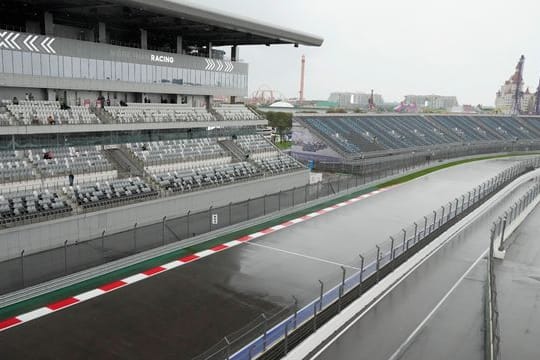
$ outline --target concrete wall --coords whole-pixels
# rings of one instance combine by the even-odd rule
[[[164,216],[171,218],[185,215],[189,209],[193,212],[207,209],[211,206],[218,207],[234,202],[238,202],[292,188],[303,186],[309,182],[309,170],[264,178],[258,180],[240,183],[172,197],[143,202],[126,206],[64,218],[42,223],[27,225],[0,231],[0,261],[18,257],[23,249],[29,254],[61,246],[66,239],[70,242],[83,241],[101,236],[102,231],[106,230],[108,234],[132,228],[136,221],[140,226],[161,221]]]

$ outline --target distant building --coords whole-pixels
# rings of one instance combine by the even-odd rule
[[[328,101],[337,103],[338,107],[343,108],[367,108],[369,105],[369,99],[371,94],[360,92],[334,92],[330,94]],[[375,106],[383,106],[384,102],[382,95],[378,94],[373,94],[374,101]]]
[[[519,62],[516,70],[512,76],[501,86],[499,91],[496,93],[495,106],[497,111],[504,114],[512,114],[516,95],[517,92],[521,97],[519,104],[519,112],[525,114],[534,113],[536,108],[536,94],[530,92],[528,87],[525,92],[522,90],[523,86],[522,76],[519,71]],[[523,61],[524,57],[519,61]]]
[[[456,96],[444,96],[432,94],[433,95],[406,95],[405,98],[404,103],[410,105],[415,104],[418,109],[430,108],[431,109],[441,109],[450,110],[455,107],[459,105]]]

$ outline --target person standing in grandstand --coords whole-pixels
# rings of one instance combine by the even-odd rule
[[[72,172],[70,172],[68,177],[69,181],[69,185],[71,188],[74,184],[74,176]]]

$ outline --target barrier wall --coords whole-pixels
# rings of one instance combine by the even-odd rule
[[[238,202],[296,187],[300,187],[309,183],[309,171],[306,170],[249,181],[155,200],[64,218],[42,223],[27,225],[0,231],[0,261],[19,257],[24,249],[25,255],[62,246],[67,239],[69,242],[84,241],[101,236],[104,230],[109,234],[131,228],[136,221],[140,226],[162,221],[163,217],[172,217],[185,215],[188,211],[195,212],[207,209],[211,206],[216,207],[227,205],[231,202]]]

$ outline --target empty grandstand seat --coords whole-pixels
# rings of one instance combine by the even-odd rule
[[[128,103],[127,106],[116,106],[106,107],[106,110],[116,122],[123,123],[150,123],[175,122],[216,121],[213,115],[207,112],[205,108],[197,107],[192,107],[182,104],[138,103]]]
[[[60,103],[56,101],[37,101],[21,100],[18,105],[10,104],[6,105],[13,119],[24,125],[54,125],[83,124],[97,124],[101,123],[100,119],[86,107],[80,106],[73,106],[68,109],[61,109]]]
[[[222,116],[224,120],[234,120],[238,121],[245,120],[259,120],[264,118],[242,104],[216,104],[212,107],[216,112]]]
[[[54,192],[49,192],[49,190],[39,192],[35,191],[31,193],[13,194],[0,195],[0,224],[5,225],[31,219],[72,212],[72,208]]]

